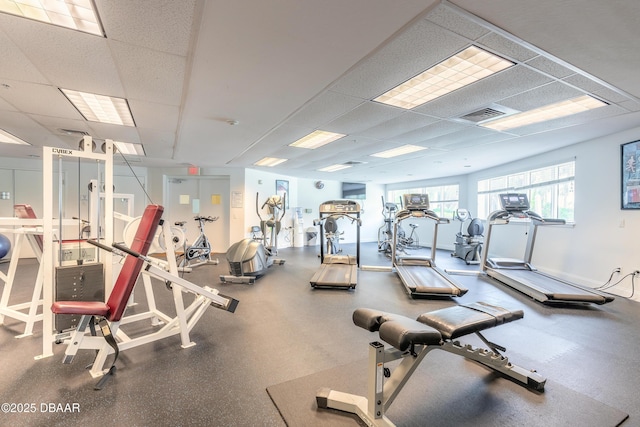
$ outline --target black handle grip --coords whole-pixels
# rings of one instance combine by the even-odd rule
[[[88,243],[98,247],[104,250],[111,252],[113,252],[113,251],[112,247],[110,247],[101,243],[94,239],[88,239],[87,242]]]
[[[121,251],[138,258],[142,257],[143,256],[139,253],[121,244],[113,242],[112,246]]]

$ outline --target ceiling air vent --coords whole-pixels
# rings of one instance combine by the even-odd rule
[[[484,122],[485,121],[495,119],[502,116],[513,114],[519,112],[519,111],[497,104],[493,104],[487,107],[467,114],[463,116],[459,117],[459,120],[476,123]]]

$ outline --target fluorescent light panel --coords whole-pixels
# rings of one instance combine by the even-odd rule
[[[514,63],[483,50],[474,45],[464,50],[394,88],[374,99],[376,101],[406,109],[411,109],[498,72],[514,65]]]
[[[608,105],[608,104],[592,97],[588,95],[578,97],[552,104],[532,110],[485,122],[480,124],[480,126],[500,131],[542,122],[567,116],[597,108]]]
[[[0,143],[18,144],[21,145],[32,145],[15,136],[10,133],[0,129]]]
[[[318,170],[318,171],[327,172],[333,172],[351,167],[350,165],[340,164],[336,164],[329,166],[319,169]]]
[[[113,143],[116,147],[118,151],[124,155],[129,155],[146,156],[143,145],[141,144],[137,144],[125,142],[117,141],[113,141]]]
[[[417,146],[413,145],[405,145],[400,147],[373,154],[370,155],[374,157],[386,158],[390,158],[411,153],[423,150],[428,147]]]
[[[344,134],[335,133],[321,130],[317,130],[288,145],[295,147],[311,149],[315,149],[319,147],[334,141],[341,138],[345,136]]]
[[[112,97],[65,89],[60,89],[70,101],[87,120],[97,122],[136,127],[126,99]]]
[[[76,30],[100,36],[104,36],[103,30],[92,0],[0,0],[0,12],[6,13],[59,26]]]
[[[254,165],[259,166],[261,166],[272,167],[282,163],[288,160],[288,159],[277,158],[271,157],[264,157],[264,158],[254,163]]]

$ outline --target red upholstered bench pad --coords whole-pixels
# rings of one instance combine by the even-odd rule
[[[55,314],[66,314],[85,315],[106,316],[109,310],[109,308],[107,304],[103,302],[73,301],[59,301],[52,304],[52,312]]]

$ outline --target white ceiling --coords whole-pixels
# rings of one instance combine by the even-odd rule
[[[11,158],[40,155],[42,145],[76,149],[81,135],[64,133],[63,129],[85,132],[97,139],[111,139],[143,144],[147,154],[140,166],[250,167],[265,155],[290,159],[278,167],[264,170],[304,178],[387,183],[465,174],[640,125],[640,47],[640,2],[625,0],[580,0],[560,2],[556,0],[448,0],[271,0],[206,0],[95,0],[107,37],[102,38],[0,13],[0,127],[30,143],[31,147],[0,144],[0,154]],[[513,67],[409,111],[373,102],[375,97],[472,44],[476,45],[516,62]],[[493,131],[459,119],[462,115],[495,105],[522,111],[587,93],[611,104],[590,112],[503,132]],[[58,89],[63,88],[127,98],[136,122],[136,128],[86,122]],[[290,147],[290,143],[318,128],[348,135],[315,151]],[[373,153],[406,144],[429,147],[421,152],[387,160],[369,156]],[[319,173],[318,168],[345,162],[363,163],[334,173]]]

